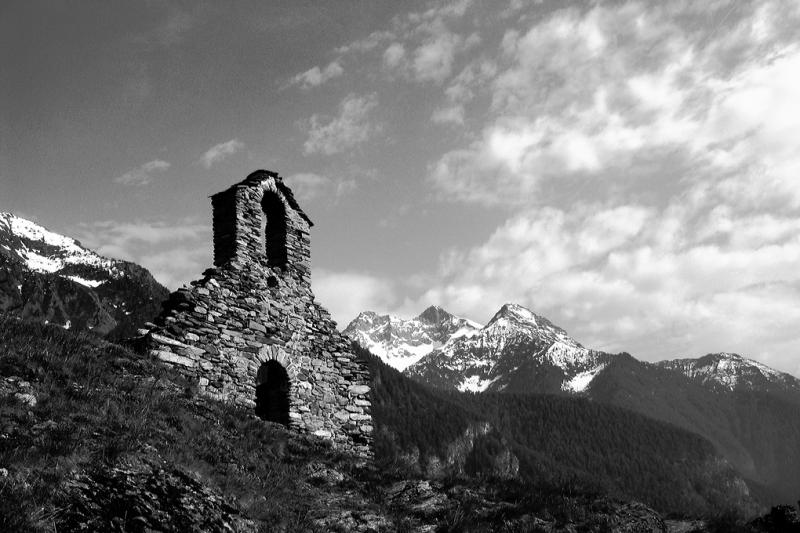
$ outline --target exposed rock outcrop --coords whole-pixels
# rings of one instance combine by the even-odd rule
[[[218,493],[183,471],[147,466],[134,469],[111,468],[80,475],[66,483],[65,511],[60,518],[62,527],[69,531],[157,531],[174,532],[191,531],[256,533],[257,527],[253,521],[242,517],[237,509]]]

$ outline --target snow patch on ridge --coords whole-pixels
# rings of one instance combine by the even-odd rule
[[[85,265],[105,270],[110,277],[118,278],[123,275],[114,265],[114,261],[103,257],[92,251],[84,248],[74,239],[52,232],[28,220],[3,212],[0,216],[0,229],[22,240],[19,247],[15,250],[18,257],[28,269],[36,272],[57,274],[68,265]],[[72,280],[90,287],[96,287],[95,281],[80,278]],[[10,247],[4,244],[2,248],[11,251]]]
[[[717,365],[717,369],[722,370],[729,370],[731,373],[727,375],[732,379],[734,385],[738,371],[749,366],[755,369],[765,377],[772,378],[778,378],[782,377],[782,373],[759,362],[736,354],[728,353],[721,353],[722,358]]]
[[[20,251],[20,256],[23,260],[26,266],[31,270],[39,272],[53,273],[63,268],[63,261],[58,260],[51,257],[43,256],[30,250],[25,249]]]
[[[358,338],[355,340],[374,355],[378,357],[385,363],[401,372],[406,368],[414,364],[420,360],[432,350],[431,346],[427,344],[416,345],[404,344],[393,346],[384,341],[375,341],[367,335],[359,333]]]
[[[414,346],[406,345],[402,345],[395,348],[394,352],[400,352],[396,355],[390,352],[387,348],[384,352],[383,361],[401,372],[410,366],[416,363],[428,354],[431,350],[431,345],[425,345]]]
[[[2,213],[12,233],[18,236],[26,238],[35,241],[42,241],[49,245],[76,252],[83,252],[82,248],[76,244],[75,240],[50,231],[28,220],[13,215],[9,213]]]
[[[545,355],[553,364],[566,371],[580,364],[585,362],[590,352],[588,349],[578,346],[573,342],[565,343],[562,339],[553,343],[547,350]]]
[[[470,323],[468,327],[463,327],[458,330],[452,334],[448,342],[463,337],[467,338],[471,338],[477,335],[481,327],[480,325],[474,325],[474,323]]]
[[[601,365],[597,367],[577,374],[571,379],[562,383],[562,390],[576,393],[585,391],[596,376],[604,369],[606,365]]]
[[[91,288],[95,288],[102,284],[104,281],[94,280],[89,280],[76,276],[63,276],[75,282],[80,284]]]
[[[465,378],[457,387],[460,392],[483,392],[493,383],[499,379],[499,376],[492,379],[483,379],[478,375],[472,375]]]

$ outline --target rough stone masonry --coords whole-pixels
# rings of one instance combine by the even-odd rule
[[[212,196],[213,221],[214,267],[205,270],[202,278],[172,293],[152,328],[139,341],[153,355],[197,382],[199,393],[252,408],[258,416],[332,440],[336,446],[363,455],[370,456],[373,429],[369,396],[369,375],[366,363],[356,358],[346,337],[339,333],[328,312],[316,302],[310,286],[310,248],[309,231],[312,224],[278,174],[260,169],[226,190]]]

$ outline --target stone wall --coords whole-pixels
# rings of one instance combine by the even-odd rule
[[[257,380],[264,381],[262,365],[271,359],[283,366],[289,379],[289,427],[331,439],[336,446],[370,456],[373,426],[370,412],[369,375],[366,363],[357,359],[350,347],[350,341],[339,333],[328,312],[316,303],[310,285],[310,221],[297,204],[290,190],[276,173],[257,171],[230,188],[212,196],[214,239],[214,266],[203,273],[203,277],[171,294],[155,324],[141,339],[150,353],[196,380],[200,393],[255,409]]]

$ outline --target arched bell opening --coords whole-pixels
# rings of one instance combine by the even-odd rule
[[[290,402],[289,398],[290,386],[289,376],[285,368],[278,361],[270,360],[261,365],[257,374],[255,414],[261,419],[289,426],[289,410]]]
[[[264,252],[266,256],[268,265],[272,267],[285,267],[287,263],[287,234],[286,212],[285,207],[282,201],[276,193],[270,191],[266,191],[261,202],[262,212],[262,233],[264,241]]]

